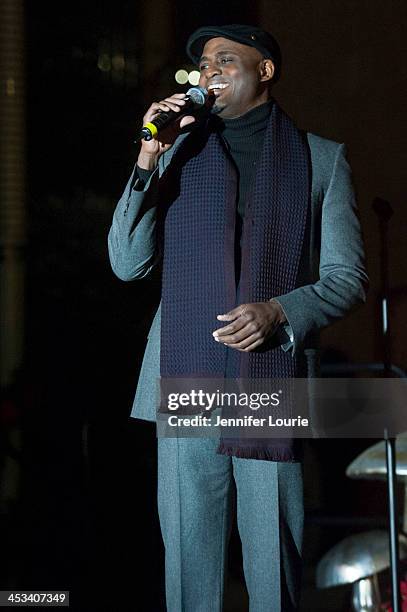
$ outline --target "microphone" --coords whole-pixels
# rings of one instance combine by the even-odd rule
[[[166,112],[160,111],[159,115],[150,122],[149,122],[141,129],[140,138],[149,141],[157,137],[159,131],[164,129],[177,119],[191,111],[195,111],[201,108],[205,103],[208,96],[208,92],[205,88],[197,87],[192,87],[187,91],[185,100],[187,100],[181,111],[175,112],[177,111],[170,110]]]

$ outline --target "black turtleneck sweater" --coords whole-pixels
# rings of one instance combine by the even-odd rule
[[[273,102],[269,101],[261,105],[257,106],[241,116],[233,119],[222,119],[218,117],[219,125],[219,131],[225,142],[230,155],[233,160],[238,173],[239,183],[237,202],[237,209],[240,219],[244,218],[245,203],[253,182],[257,162],[261,152],[265,133],[269,118]]]
[[[229,119],[216,118],[219,122],[219,131],[223,138],[230,155],[235,165],[238,175],[237,210],[235,232],[235,280],[238,287],[240,277],[241,265],[241,249],[242,227],[245,210],[246,201],[251,189],[255,174],[256,166],[261,153],[265,134],[273,102],[271,100],[252,109],[240,117]]]

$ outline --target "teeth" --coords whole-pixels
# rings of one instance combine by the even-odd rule
[[[208,88],[209,90],[218,89],[223,89],[229,86],[225,83],[218,83],[216,84],[211,84]]]

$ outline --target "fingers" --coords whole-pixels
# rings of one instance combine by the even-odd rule
[[[180,128],[182,128],[196,121],[196,118],[192,116],[187,115],[183,117],[180,122]]]
[[[217,315],[217,319],[224,321],[230,321],[235,319],[245,313],[246,309],[246,305],[242,304],[225,314],[223,314]]]
[[[165,128],[160,130],[158,136],[149,141],[141,140],[141,149],[149,153],[153,152],[158,158],[164,152],[170,148],[179,134],[181,129],[190,124],[196,121],[195,117],[188,115],[182,116],[182,112],[186,102],[186,93],[177,93],[159,102],[153,102],[143,118],[143,126],[157,118],[161,112],[170,112],[168,111],[180,112],[181,116]]]
[[[167,111],[172,110],[176,112],[180,111],[184,105],[185,105],[186,101],[182,99],[169,98],[164,101],[152,104],[151,108],[156,111]]]
[[[243,327],[240,331],[235,332],[231,334],[221,335],[214,336],[215,340],[223,343],[233,347],[239,346],[239,348],[245,348],[249,344],[257,340],[261,337],[261,334],[257,327],[250,324]]]
[[[144,123],[150,121],[160,113],[158,112],[167,112],[171,110],[175,112],[179,112],[185,104],[186,102],[185,98],[187,94],[182,93],[178,94],[175,94],[159,102],[153,102],[147,112],[143,120]]]
[[[264,340],[262,339],[258,339],[253,342],[254,343],[249,344],[244,347],[229,345],[231,347],[244,352],[248,352],[252,351],[262,344]]]
[[[244,306],[240,306],[232,311],[231,311],[225,315],[218,315],[218,320],[221,317],[225,318],[222,320],[233,320],[233,322],[223,327],[219,328],[213,332],[214,337],[222,337],[222,341],[224,340],[223,336],[227,336],[236,332],[240,330],[253,320],[253,315],[246,312],[246,308]]]
[[[271,321],[269,316],[265,316],[262,311],[261,304],[242,304],[224,315],[220,315],[216,318],[231,322],[223,327],[218,329],[213,332],[214,339],[230,348],[242,351],[249,351],[253,350],[259,346],[265,341],[267,337],[274,333],[276,327],[275,322]]]
[[[246,327],[247,322],[242,316],[233,323],[222,328],[217,329],[213,333],[214,338],[219,340],[223,342],[232,335],[237,335],[237,331],[238,332]]]
[[[220,342],[224,343],[227,347],[246,352],[250,351],[259,346],[264,342],[264,337],[259,333],[257,332],[253,334],[250,334],[243,339],[239,340],[236,336],[231,336],[228,338],[235,338],[235,341],[228,341],[220,340]]]
[[[254,332],[256,333],[251,333],[243,338],[239,338],[239,335],[229,336],[229,341],[223,340],[217,340],[224,344],[229,348],[247,352],[253,350],[259,346],[264,342],[264,336],[259,332]]]

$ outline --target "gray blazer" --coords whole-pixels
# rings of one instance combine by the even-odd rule
[[[365,301],[368,279],[365,268],[363,245],[350,169],[345,156],[345,146],[312,134],[307,134],[311,154],[312,176],[311,220],[306,246],[302,253],[296,289],[284,295],[272,296],[278,300],[286,315],[292,340],[282,347],[286,350],[303,352],[306,358],[309,376],[316,376],[317,340],[319,330],[346,315],[352,308]],[[171,149],[161,156],[158,167],[144,187],[138,180],[134,170],[115,210],[108,238],[109,257],[113,271],[121,280],[129,281],[146,277],[157,263],[157,253],[155,237],[156,213],[158,204],[158,188],[160,177],[169,164],[173,154],[179,144],[187,135],[182,135]],[[153,321],[149,334],[131,416],[155,422],[157,402],[158,380],[160,374],[160,306]]]

